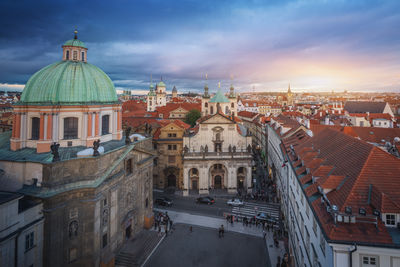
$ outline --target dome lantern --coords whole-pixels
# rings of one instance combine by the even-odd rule
[[[79,40],[77,35],[78,31],[76,29],[74,32],[74,39],[69,40],[64,43],[62,47],[63,49],[63,60],[66,61],[76,61],[87,62],[87,50],[88,50],[84,42],[83,42]]]

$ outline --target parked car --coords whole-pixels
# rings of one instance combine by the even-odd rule
[[[172,206],[173,202],[172,200],[166,197],[159,197],[161,198],[157,198],[155,201],[155,202],[157,205],[166,206]]]
[[[271,223],[277,223],[278,221],[274,218],[273,218],[269,215],[265,213],[258,213],[256,217],[257,220],[264,221]]]
[[[204,203],[210,205],[216,202],[215,201],[212,197],[206,196],[208,197],[201,197],[197,198],[197,203]]]
[[[244,205],[243,201],[239,200],[241,199],[236,198],[234,199],[228,200],[227,203],[229,206],[242,206]]]

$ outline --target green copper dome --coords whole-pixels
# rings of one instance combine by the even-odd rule
[[[66,41],[63,46],[71,46],[80,47],[87,48],[84,42],[81,41],[77,39],[72,39],[67,41]]]
[[[160,87],[166,87],[165,83],[162,81],[160,81],[157,86]]]
[[[20,101],[16,104],[23,105],[27,104],[40,105],[77,105],[100,104],[107,104],[118,103],[118,100],[115,88],[111,80],[102,70],[95,66],[88,63],[76,61],[61,61],[45,67],[34,74],[28,81],[24,89]]]
[[[212,103],[229,103],[229,101],[227,97],[222,94],[221,90],[217,90],[219,91],[211,98],[209,102]]]

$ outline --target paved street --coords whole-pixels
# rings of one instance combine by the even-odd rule
[[[200,204],[196,203],[196,197],[184,197],[172,194],[166,195],[162,193],[158,192],[154,192],[154,199],[160,196],[166,196],[173,200],[173,207],[166,207],[154,205],[154,207],[159,208],[170,210],[180,211],[184,211],[191,214],[199,214],[219,217],[223,217],[223,213],[231,212],[231,209],[226,203],[228,199],[224,198],[215,198],[215,203],[211,205],[204,204]]]
[[[197,266],[217,267],[224,266],[238,267],[249,266],[270,266],[268,263],[266,246],[262,238],[228,231],[225,232],[224,238],[219,238],[217,230],[205,227],[193,226],[193,232],[190,232],[189,225],[183,224],[177,224],[172,234],[167,236],[144,266],[150,267],[155,266],[161,266],[165,267],[170,266],[178,267]]]

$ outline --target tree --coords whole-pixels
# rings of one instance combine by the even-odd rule
[[[201,115],[200,111],[196,109],[191,109],[187,114],[185,119],[185,123],[189,124],[193,127],[196,123],[196,122],[201,116]]]

